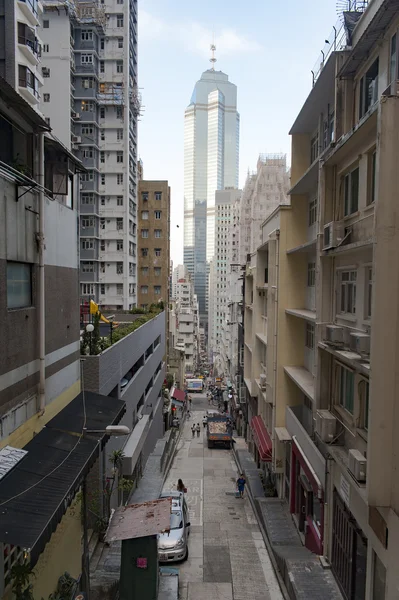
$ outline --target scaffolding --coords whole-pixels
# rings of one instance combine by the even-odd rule
[[[107,20],[106,17],[105,8],[100,7],[97,1],[93,0],[75,0],[76,12],[76,16],[80,24],[89,25],[94,25],[101,28],[101,29],[105,29]]]
[[[130,104],[131,109],[134,115],[137,117],[141,115],[142,107],[142,98],[138,88],[134,87],[130,92],[129,98]]]
[[[124,104],[124,89],[123,84],[111,83],[101,83],[99,87],[99,91],[97,94],[97,99],[100,105],[118,105],[120,106]]]

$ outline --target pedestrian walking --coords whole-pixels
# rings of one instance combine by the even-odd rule
[[[194,422],[191,428],[192,434],[193,439],[195,437],[196,427],[195,423]]]
[[[190,396],[188,396],[188,402],[189,408],[191,411],[192,405],[192,397]]]
[[[200,437],[200,425],[198,422],[196,427],[197,437]]]
[[[205,414],[202,420],[203,425],[204,429],[206,428],[207,424],[207,417]]]
[[[182,493],[187,493],[187,489],[182,480],[183,479],[178,479],[177,488],[178,491]]]
[[[236,483],[237,484],[237,488],[239,495],[240,499],[244,497],[244,492],[246,483],[246,479],[245,479],[243,474],[241,474]]]

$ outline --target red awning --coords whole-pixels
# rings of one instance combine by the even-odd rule
[[[261,416],[259,415],[253,418],[250,425],[252,430],[255,443],[259,452],[260,457],[262,461],[268,462],[272,462],[272,442],[268,432]]]
[[[185,400],[185,395],[184,391],[177,389],[175,389],[172,397],[173,398],[181,402],[184,402]]]

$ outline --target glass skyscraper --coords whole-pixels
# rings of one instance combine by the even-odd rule
[[[198,296],[201,326],[206,328],[208,308],[208,282],[209,262],[213,259],[215,232],[215,191],[231,187],[238,188],[239,154],[239,115],[237,111],[237,87],[228,80],[228,75],[212,68],[204,72],[194,88],[190,103],[185,112],[184,169],[184,264],[192,275],[195,292]]]

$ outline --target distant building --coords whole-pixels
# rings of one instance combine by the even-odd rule
[[[150,305],[162,301],[167,306],[169,299],[170,232],[170,188],[167,181],[157,181],[139,180],[138,239],[139,268],[138,279],[138,307],[148,309]]]

